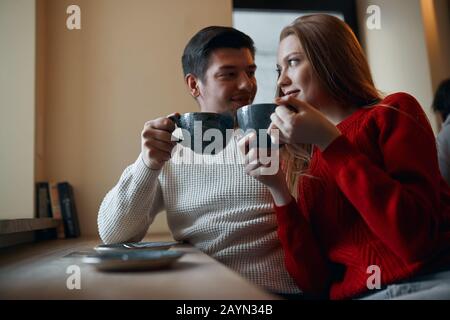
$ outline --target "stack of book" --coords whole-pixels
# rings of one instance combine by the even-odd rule
[[[40,234],[40,238],[75,238],[80,236],[80,231],[78,218],[72,186],[67,182],[53,183],[55,182],[36,182],[36,214],[38,218],[53,218],[60,221],[59,226],[56,230],[48,230]]]

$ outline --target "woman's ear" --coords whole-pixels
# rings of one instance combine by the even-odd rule
[[[189,74],[186,75],[185,80],[186,83],[188,87],[190,94],[195,98],[197,98],[200,94],[199,85],[199,81],[196,76],[193,76],[195,75],[189,73]]]

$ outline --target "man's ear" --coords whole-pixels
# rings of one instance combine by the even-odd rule
[[[198,78],[192,74],[190,73],[186,75],[185,80],[186,83],[188,87],[189,91],[194,98],[196,98],[200,95],[199,82]]]

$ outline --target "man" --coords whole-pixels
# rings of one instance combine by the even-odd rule
[[[105,243],[140,241],[145,235],[156,214],[165,209],[174,239],[189,242],[253,282],[273,292],[288,294],[299,294],[299,290],[285,269],[282,252],[277,236],[277,226],[270,194],[264,185],[246,175],[243,164],[236,163],[232,158],[239,154],[235,140],[231,139],[223,153],[225,163],[199,164],[174,163],[171,159],[171,153],[175,145],[171,135],[175,128],[174,122],[165,117],[146,122],[142,134],[142,151],[137,160],[124,171],[118,183],[106,196],[101,205],[98,218],[99,233]],[[183,69],[187,86],[203,112],[223,112],[232,111],[253,101],[257,88],[255,76],[254,49],[253,41],[246,35],[235,29],[227,27],[208,27],[198,32],[187,44],[182,59]],[[195,155],[206,158],[215,156],[209,155]],[[188,153],[190,149],[178,146]]]

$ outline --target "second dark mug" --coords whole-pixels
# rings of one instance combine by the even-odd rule
[[[270,136],[267,134],[267,130],[271,122],[270,115],[275,112],[277,105],[272,103],[261,103],[259,104],[255,104],[247,105],[242,107],[237,110],[237,120],[239,128],[242,129],[243,133],[247,134],[251,131],[255,132],[258,138],[257,141],[257,146],[270,148],[272,144]]]
[[[225,148],[231,138],[231,134],[228,130],[233,130],[234,126],[234,120],[232,115],[227,113],[194,112],[178,115],[168,117],[175,123],[177,127],[182,129],[183,139],[180,141],[182,145],[188,147],[198,154],[216,154]]]

